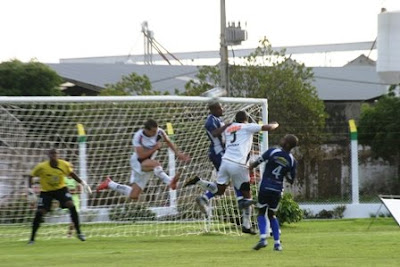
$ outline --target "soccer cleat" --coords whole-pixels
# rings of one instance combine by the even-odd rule
[[[175,190],[176,190],[178,181],[179,181],[180,175],[180,173],[176,173],[176,174],[172,180],[171,181],[169,185],[170,189]]]
[[[35,241],[33,240],[31,240],[26,244],[31,245],[35,244]]]
[[[209,214],[208,213],[208,202],[209,202],[207,198],[204,196],[200,196],[196,198],[196,202],[199,207],[201,212],[202,212],[207,218]]]
[[[238,201],[238,205],[240,210],[242,210],[249,207],[253,204],[253,200],[242,199]]]
[[[108,186],[111,181],[112,181],[110,177],[108,175],[105,180],[97,187],[96,191],[98,192],[102,190],[108,189]]]
[[[242,233],[244,233],[252,235],[256,235],[258,233],[252,228],[248,228],[242,227]]]
[[[194,185],[201,179],[197,176],[195,176],[195,177],[188,180],[184,183],[183,187],[186,187],[192,185]]]
[[[86,241],[86,239],[85,235],[81,233],[82,234],[77,234],[77,238],[82,241]]]
[[[282,244],[274,244],[274,246],[273,250],[276,251],[282,251],[283,249],[281,245]]]
[[[253,247],[254,250],[258,250],[267,246],[269,244],[265,241],[261,240]]]

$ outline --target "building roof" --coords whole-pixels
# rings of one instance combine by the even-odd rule
[[[122,76],[126,76],[134,72],[135,73],[141,76],[146,75],[152,83],[152,89],[163,92],[167,91],[173,95],[176,89],[183,91],[185,83],[190,79],[195,77],[198,71],[196,66],[143,65],[125,64],[97,64],[75,63],[48,64],[48,66],[57,72],[60,76],[66,80],[84,87],[91,86],[93,91],[99,91],[108,84],[114,84],[121,80]]]
[[[153,65],[113,64],[66,63],[58,64],[47,64],[62,77],[66,80],[92,90],[99,91],[107,84],[113,84],[121,80],[123,75],[128,75],[133,72],[139,75],[146,75],[150,80],[154,90],[163,92],[167,91],[171,94],[174,94],[175,90],[184,91],[184,85],[197,74],[198,70],[197,66]],[[313,70],[315,78],[313,85],[316,87],[319,98],[325,101],[364,101],[377,98],[386,93],[387,85],[381,82],[374,66],[369,65],[365,66],[353,65],[350,64],[344,67],[314,67]]]
[[[315,80],[313,84],[317,89],[319,98],[326,101],[336,101],[340,100],[349,101],[364,101],[378,98],[387,92],[387,87],[388,85],[382,82],[379,77],[374,66],[346,66],[344,67],[317,67],[313,68]]]

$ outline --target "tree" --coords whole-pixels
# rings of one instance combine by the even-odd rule
[[[45,64],[34,61],[24,63],[18,60],[13,60],[6,62],[0,63],[0,95],[7,96],[57,96],[62,95],[59,85],[64,81],[58,74]]]
[[[187,83],[185,85],[185,92],[181,93],[180,94],[188,96],[196,96],[200,95],[204,92],[214,87],[214,85],[218,84],[220,79],[219,69],[213,66],[204,66],[200,68],[198,74],[196,74],[196,82],[195,80],[191,80]]]
[[[370,146],[374,156],[379,157],[394,162],[398,167],[398,176],[400,180],[400,98],[395,95],[396,85],[392,85],[389,90],[389,94],[383,96],[375,103],[371,105],[365,104],[362,107],[358,130],[359,132],[359,140],[360,144]]]
[[[285,51],[276,52],[272,50],[271,46],[267,39],[260,40],[260,45],[254,52],[244,59],[244,66],[230,66],[230,86],[231,96],[240,97],[267,98],[270,120],[276,120],[281,124],[280,129],[276,134],[271,134],[271,142],[277,145],[279,136],[283,133],[294,133],[299,136],[302,148],[306,152],[318,150],[323,138],[326,115],[323,101],[318,98],[316,88],[312,86],[313,74],[310,67],[308,68],[285,55]],[[192,81],[186,84],[186,95],[200,94],[213,87],[219,83],[219,73],[217,67],[202,67],[196,77],[198,82]]]
[[[106,84],[106,88],[101,91],[100,95],[145,95],[161,95],[161,92],[152,89],[151,83],[149,79],[146,75],[141,76],[135,73],[132,73],[127,76],[122,76],[121,81],[114,84]]]

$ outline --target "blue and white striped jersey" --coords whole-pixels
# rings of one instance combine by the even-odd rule
[[[211,153],[212,151],[216,154],[218,154],[224,151],[225,145],[225,138],[223,134],[217,137],[213,137],[211,133],[214,130],[223,126],[224,126],[224,122],[218,117],[215,116],[211,114],[209,114],[206,120],[205,125],[206,132],[208,137],[210,141],[210,145],[209,149]]]
[[[283,191],[283,180],[286,175],[290,174],[289,182],[292,183],[296,176],[296,161],[292,154],[287,152],[280,148],[271,148],[262,154],[258,161],[266,162],[265,168],[260,186],[260,191],[270,190],[275,191]]]

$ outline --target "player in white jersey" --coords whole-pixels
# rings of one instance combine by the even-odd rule
[[[260,131],[270,131],[275,129],[280,125],[275,122],[270,124],[262,125],[254,123],[248,123],[248,117],[245,111],[239,111],[235,117],[235,122],[225,130],[226,144],[226,148],[225,153],[222,159],[221,167],[217,177],[217,182],[218,190],[217,194],[222,195],[225,191],[230,182],[232,182],[235,188],[243,193],[243,199],[239,201],[239,207],[243,212],[243,228],[250,229],[251,225],[250,216],[251,218],[251,208],[252,200],[250,188],[250,178],[248,168],[248,162],[253,141],[253,134]]]
[[[145,188],[152,173],[153,173],[165,183],[169,185],[171,189],[176,190],[179,174],[178,172],[173,178],[167,175],[161,166],[160,162],[155,159],[158,151],[162,146],[161,140],[165,142],[169,148],[173,150],[178,159],[185,162],[190,160],[189,156],[179,151],[177,147],[172,143],[163,129],[159,128],[157,122],[151,119],[149,119],[145,124],[143,129],[138,130],[134,135],[132,142],[134,148],[134,152],[131,157],[130,162],[132,170],[130,181],[132,185],[131,187],[126,185],[119,184],[113,181],[109,177],[98,186],[97,191],[100,191],[108,188],[130,197],[132,200],[137,201],[141,193]]]

